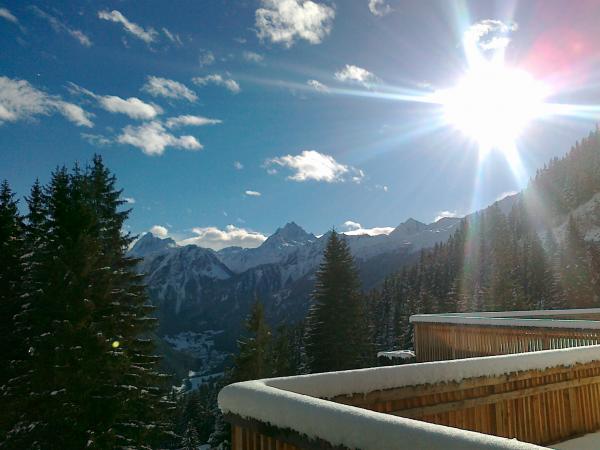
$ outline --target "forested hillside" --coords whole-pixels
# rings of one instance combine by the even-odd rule
[[[411,346],[411,332],[408,321],[410,314],[486,310],[523,310],[549,308],[594,307],[600,305],[600,243],[595,240],[600,222],[600,203],[595,195],[600,192],[600,132],[596,130],[572,148],[565,157],[552,159],[549,164],[539,171],[507,215],[495,204],[483,211],[465,218],[448,242],[422,251],[418,263],[403,268],[396,275],[389,277],[381,288],[371,293],[368,303],[371,308],[374,339],[379,349]]]

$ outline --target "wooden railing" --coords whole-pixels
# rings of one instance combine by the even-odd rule
[[[343,403],[384,413],[457,428],[543,445],[548,445],[563,441],[571,437],[600,430],[600,361],[573,367],[562,367],[513,373],[498,377],[467,378],[459,383],[443,383],[432,385],[411,386],[349,397],[342,396],[333,400]]]
[[[219,405],[232,425],[232,441],[234,450],[307,449],[359,449],[366,450],[443,448],[447,450],[518,448],[528,449],[549,445],[600,429],[600,345],[587,347],[404,365],[246,382],[228,386],[219,394]]]
[[[422,362],[538,351],[600,344],[600,309],[583,309],[579,310],[506,312],[420,315],[412,316],[411,321],[414,328],[414,344],[417,361]]]

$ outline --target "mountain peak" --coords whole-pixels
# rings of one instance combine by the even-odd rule
[[[399,225],[392,231],[391,235],[396,235],[400,234],[405,235],[409,235],[417,233],[427,228],[427,225],[413,218],[409,218],[404,222]]]
[[[143,257],[149,254],[176,247],[177,245],[173,239],[169,238],[162,239],[153,235],[151,232],[147,232],[134,244],[129,252],[132,255],[138,257]]]
[[[314,235],[305,231],[304,229],[292,221],[288,223],[284,226],[277,229],[263,244],[274,245],[300,243],[305,243],[315,239]]]

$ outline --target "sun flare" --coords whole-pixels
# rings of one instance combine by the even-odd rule
[[[459,80],[455,87],[440,92],[439,100],[443,107],[445,120],[465,134],[478,142],[481,151],[494,148],[503,151],[514,146],[516,140],[531,121],[541,116],[544,111],[544,99],[547,95],[545,86],[525,71],[507,67],[498,62],[485,62],[470,70]]]

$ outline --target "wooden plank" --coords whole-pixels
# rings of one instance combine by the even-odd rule
[[[436,414],[443,412],[458,410],[482,405],[491,404],[502,401],[507,400],[526,397],[557,390],[569,389],[576,394],[576,387],[587,386],[587,385],[600,383],[600,376],[589,377],[591,378],[569,380],[561,382],[531,387],[520,390],[516,390],[475,398],[443,403],[421,407],[389,412],[389,414],[405,417],[415,418],[423,415]],[[571,415],[577,411],[572,408],[577,404],[572,401],[572,406]]]
[[[473,388],[482,386],[499,385],[519,380],[528,379],[532,377],[531,371],[515,373],[493,377],[482,377],[466,379],[460,382],[440,383],[433,385],[427,384],[389,389],[371,392],[366,395],[362,394],[348,395],[342,395],[334,397],[329,400],[339,403],[363,407],[366,405],[393,400],[412,398],[423,395],[437,394],[447,392],[453,392],[457,390]],[[563,366],[545,370],[542,375],[547,376],[557,373],[571,373],[575,370],[578,370],[580,366],[568,367]],[[596,366],[600,369],[600,362],[595,362],[591,365]]]

